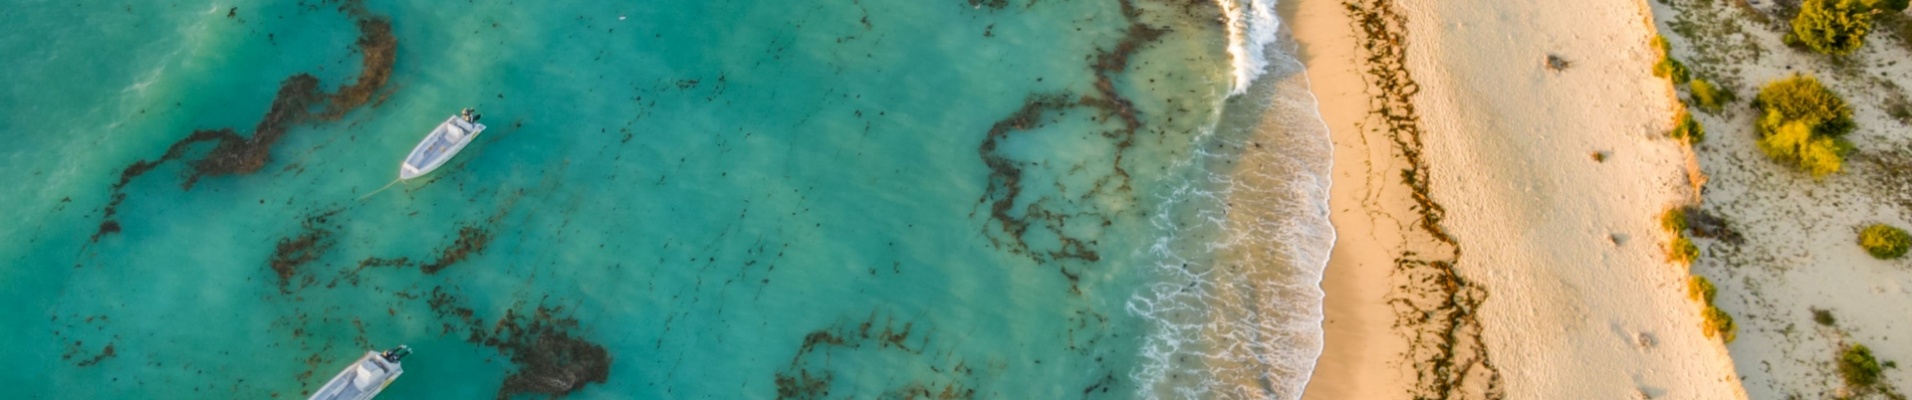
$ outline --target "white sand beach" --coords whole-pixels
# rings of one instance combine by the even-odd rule
[[[1424,373],[1426,353],[1406,349],[1415,338],[1428,336],[1400,324],[1388,301],[1428,291],[1415,287],[1445,284],[1403,278],[1394,260],[1410,252],[1425,258],[1419,211],[1401,177],[1403,146],[1388,139],[1388,126],[1368,116],[1378,90],[1370,51],[1360,46],[1372,30],[1349,24],[1351,12],[1339,2],[1307,0],[1286,9],[1337,145],[1333,216],[1340,238],[1323,285],[1327,293],[1326,349],[1306,395],[1307,399],[1440,397],[1447,398],[1627,398],[1714,399],[1746,397],[1724,346],[1700,331],[1699,304],[1686,298],[1686,267],[1667,261],[1656,219],[1666,207],[1697,201],[1686,145],[1668,138],[1675,98],[1669,83],[1649,73],[1654,60],[1647,4],[1630,1],[1539,3],[1479,1],[1399,2],[1393,15],[1405,17],[1405,70],[1420,90],[1409,91],[1429,197],[1444,210],[1438,226],[1454,241],[1457,278],[1486,294],[1470,319],[1452,324],[1464,337],[1473,331],[1484,352],[1461,348],[1451,365],[1472,371],[1460,377]],[[1567,62],[1563,70],[1548,69],[1549,54]]]

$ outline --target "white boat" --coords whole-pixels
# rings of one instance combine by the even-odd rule
[[[370,400],[395,380],[403,371],[399,360],[410,353],[410,348],[402,346],[383,352],[369,351],[362,357],[346,368],[312,395],[308,400]]]
[[[465,147],[487,127],[477,122],[476,114],[467,108],[464,115],[454,115],[439,125],[420,143],[411,152],[402,163],[399,176],[401,180],[410,179],[427,174],[446,163]]]

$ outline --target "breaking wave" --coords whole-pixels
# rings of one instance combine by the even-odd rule
[[[1236,85],[1220,107],[1214,128],[1197,138],[1199,150],[1181,164],[1199,173],[1155,198],[1151,224],[1159,236],[1147,252],[1161,278],[1130,297],[1128,311],[1158,323],[1143,342],[1144,363],[1131,373],[1143,398],[1210,399],[1299,399],[1322,348],[1322,292],[1319,286],[1335,236],[1328,219],[1328,194],[1333,148],[1301,65],[1291,54],[1292,43],[1277,40],[1278,21],[1272,12],[1272,0],[1220,0],[1229,17],[1229,35]]]

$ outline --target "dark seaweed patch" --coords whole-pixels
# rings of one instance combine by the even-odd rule
[[[300,267],[317,259],[332,246],[328,237],[330,231],[320,230],[309,230],[296,237],[283,238],[278,242],[273,256],[269,262],[269,266],[279,278],[279,286],[282,293],[291,293],[292,280],[297,274]]]
[[[455,320],[463,324],[464,333],[468,342],[495,348],[510,359],[516,367],[516,371],[506,377],[497,393],[498,400],[521,394],[544,394],[554,398],[563,397],[590,384],[607,382],[613,359],[605,347],[574,335],[579,323],[573,318],[560,316],[564,311],[562,307],[551,308],[539,305],[530,316],[507,309],[504,316],[489,325],[477,317],[473,310],[464,306],[459,298],[440,287],[434,287],[427,302],[430,307],[439,317]],[[446,322],[443,333],[451,333],[459,329]]]
[[[914,334],[914,324],[906,322],[899,326],[893,318],[884,317],[881,329],[877,329],[878,313],[873,314],[853,327],[840,322],[830,327],[806,333],[788,367],[773,376],[777,399],[818,399],[858,397],[853,394],[832,396],[830,390],[836,375],[830,359],[854,356],[848,353],[859,351],[898,352],[918,358],[928,357],[935,358],[947,355],[924,352],[930,341],[927,335]],[[923,399],[968,399],[976,396],[973,372],[965,363],[958,361],[953,365],[945,367],[937,363],[924,361],[919,365],[936,374],[925,379],[907,382],[887,391],[876,398]]]
[[[1008,4],[1008,0],[966,0],[971,7],[975,9],[979,9],[984,7],[988,7],[992,10],[1000,10],[1006,8]]]
[[[358,281],[357,273],[367,268],[380,267],[402,267],[417,266],[424,274],[435,274],[451,266],[466,260],[474,253],[482,253],[494,238],[493,234],[484,228],[476,225],[467,225],[460,228],[457,236],[452,243],[438,250],[438,257],[428,262],[415,262],[408,257],[389,258],[369,257],[362,259],[355,268],[344,272],[333,280],[332,287],[341,281],[356,285]]]
[[[120,232],[121,226],[115,219],[119,207],[127,197],[123,190],[133,180],[167,162],[181,159],[195,143],[213,143],[213,148],[200,158],[186,161],[188,168],[181,188],[188,191],[202,176],[243,175],[257,172],[269,161],[271,149],[293,126],[303,123],[335,120],[373,100],[387,84],[395,61],[397,38],[392,34],[389,19],[366,12],[360,0],[344,1],[340,9],[355,18],[360,35],[356,45],[362,55],[362,70],[352,83],[341,87],[337,93],[324,94],[316,77],[303,73],[292,75],[284,80],[268,111],[255,126],[251,137],[241,137],[230,128],[196,131],[177,141],[158,159],[137,161],[122,169],[119,180],[112,186],[110,199],[103,211],[103,221],[91,240],[96,243],[101,236]]]
[[[115,344],[109,343],[98,353],[94,356],[76,363],[77,367],[89,367],[100,363],[116,356]],[[74,345],[79,346],[78,341]]]
[[[572,392],[592,383],[603,383],[608,379],[609,369],[612,361],[608,352],[603,346],[542,326],[533,326],[533,336],[526,340],[508,342],[501,350],[511,355],[511,360],[519,366],[518,371],[507,377],[499,394],[500,399],[519,393],[539,393],[561,396]]]
[[[1396,314],[1394,327],[1407,337],[1410,348],[1405,356],[1416,371],[1416,382],[1412,392],[1415,399],[1504,398],[1500,373],[1492,362],[1482,338],[1482,327],[1475,314],[1487,296],[1486,291],[1458,274],[1455,267],[1461,255],[1461,247],[1441,224],[1446,209],[1431,199],[1428,167],[1423,155],[1423,134],[1412,98],[1420,89],[1406,67],[1406,19],[1392,0],[1349,0],[1343,3],[1358,34],[1364,56],[1365,81],[1374,90],[1369,119],[1379,123],[1365,125],[1387,136],[1407,166],[1399,174],[1403,184],[1409,188],[1419,216],[1417,226],[1439,249],[1426,255],[1408,249],[1396,258],[1396,272],[1409,283],[1396,287],[1387,297]]]
[[[1120,126],[1102,135],[1114,140],[1115,155],[1109,175],[1097,181],[1091,194],[1131,195],[1130,175],[1124,166],[1125,155],[1144,125],[1133,104],[1116,89],[1115,78],[1126,70],[1133,55],[1147,45],[1160,39],[1168,31],[1140,22],[1142,12],[1128,0],[1121,0],[1121,12],[1129,24],[1120,40],[1111,48],[1100,50],[1090,58],[1088,67],[1095,77],[1095,93],[1071,100],[1071,96],[1064,94],[1034,94],[1027,97],[1021,108],[993,124],[978,149],[979,156],[990,172],[987,186],[978,203],[988,204],[993,225],[984,227],[993,245],[1026,255],[1039,262],[1058,260],[1075,260],[1092,263],[1100,260],[1100,255],[1093,247],[1098,243],[1092,239],[1070,236],[1064,232],[1069,219],[1075,217],[1098,217],[1104,225],[1111,223],[1106,216],[1098,216],[1092,212],[1068,213],[1054,211],[1046,204],[1053,199],[1030,200],[1021,210],[1014,209],[1022,193],[1024,173],[1021,163],[1000,152],[999,147],[1013,133],[1040,128],[1044,117],[1051,113],[1064,113],[1079,106],[1099,111],[1103,120],[1120,120]],[[1054,249],[1033,250],[1026,238],[1030,228],[1037,223],[1055,236],[1059,243]],[[1079,274],[1062,265],[1058,271],[1071,281],[1071,291],[1079,294]]]
[[[396,59],[397,38],[393,35],[389,19],[369,13],[355,1],[348,4],[347,12],[357,19],[356,24],[361,34],[355,43],[361,55],[361,72],[350,85],[342,86],[328,101],[325,109],[317,118],[328,121],[337,120],[349,112],[377,99],[382,100],[381,91],[387,84]]]
[[[460,227],[458,236],[453,244],[441,250],[439,258],[429,263],[419,265],[421,271],[427,274],[434,274],[449,266],[464,260],[474,252],[482,252],[492,239],[491,233],[483,229],[473,226]]]
[[[55,328],[51,333],[62,342],[66,342],[69,338],[65,333],[76,331],[103,331],[110,319],[107,315],[94,315],[83,318],[69,318],[64,324],[60,324],[63,328]],[[115,344],[109,341],[105,346],[91,356],[80,359],[74,364],[79,367],[89,367],[100,363],[117,355]],[[66,345],[66,349],[60,358],[64,361],[72,361],[80,357],[87,352],[84,342],[80,340],[73,340]],[[54,316],[49,319],[50,323],[59,323],[59,316]],[[117,339],[119,335],[113,335],[112,339]]]
[[[301,232],[293,236],[282,238],[277,242],[275,249],[267,264],[279,279],[279,288],[282,293],[290,294],[294,285],[293,280],[304,266],[319,259],[334,246],[334,242],[331,238],[333,231],[325,227],[340,210],[331,210],[307,217],[301,224]],[[304,280],[298,283],[298,287],[311,286],[317,279],[307,273]]]
[[[1042,116],[1047,112],[1063,110],[1070,106],[1065,97],[1056,95],[1031,95],[1019,110],[993,124],[978,151],[986,167],[990,169],[989,182],[981,201],[990,203],[991,218],[996,221],[1002,237],[1007,237],[1016,251],[1025,251],[1029,248],[1023,237],[1029,226],[1029,221],[1012,215],[1011,211],[1021,191],[1022,170],[1016,161],[997,152],[998,147],[1010,133],[1039,127]],[[990,239],[999,246],[1004,244],[1003,239],[991,234]]]
[[[58,315],[50,317],[48,322],[56,327],[50,333],[62,343],[66,343],[65,349],[60,358],[65,361],[79,360],[74,364],[79,367],[86,367],[96,365],[117,355],[115,344],[109,341],[105,346],[90,356],[85,356],[89,351],[83,341],[70,337],[68,333],[99,332],[106,330],[111,317],[101,314],[81,317],[76,315],[69,318],[62,322]],[[118,339],[118,335],[112,335],[111,339]]]

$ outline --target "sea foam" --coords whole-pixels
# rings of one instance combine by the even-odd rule
[[[1196,175],[1157,198],[1151,223],[1159,235],[1147,251],[1161,279],[1130,298],[1128,310],[1159,324],[1143,342],[1144,363],[1130,374],[1144,398],[1297,399],[1308,381],[1322,346],[1322,294],[1319,285],[1334,238],[1327,205],[1332,147],[1300,62],[1288,54],[1289,46],[1277,40],[1279,26],[1268,0],[1221,0],[1229,19],[1229,47],[1236,84],[1232,95],[1219,106],[1214,127],[1197,139],[1200,149],[1183,162],[1196,165]]]
[[[1228,38],[1228,52],[1231,56],[1233,78],[1232,95],[1241,95],[1254,80],[1268,69],[1269,56],[1264,53],[1276,39],[1281,27],[1280,21],[1274,10],[1276,0],[1216,0],[1222,12]]]

